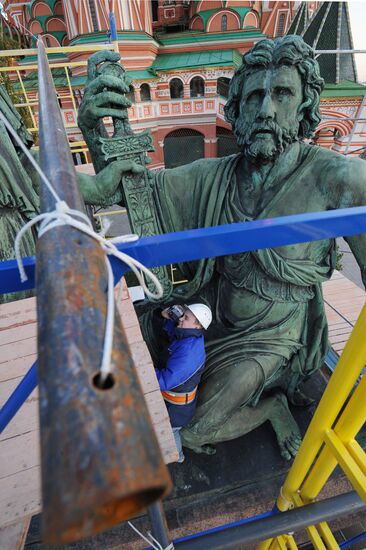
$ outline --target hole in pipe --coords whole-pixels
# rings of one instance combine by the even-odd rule
[[[105,377],[103,378],[100,372],[98,372],[93,376],[92,380],[94,387],[95,387],[100,390],[108,390],[114,387],[114,386],[116,382],[114,375],[110,373]]]

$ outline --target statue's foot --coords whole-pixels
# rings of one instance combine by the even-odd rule
[[[187,445],[183,443],[183,445],[198,454],[206,454],[211,455],[216,454],[216,449],[214,446],[207,444],[200,446],[195,446]]]
[[[270,421],[275,431],[280,450],[281,456],[288,461],[296,455],[300,447],[302,441],[300,431],[297,424],[292,415],[288,407],[287,399],[285,395],[279,392],[275,397],[275,402],[271,416]]]
[[[212,455],[216,453],[216,448],[212,445],[208,444],[204,444],[200,442],[200,438],[189,430],[184,427],[181,433],[182,445],[187,448],[199,454],[205,453],[204,454]]]
[[[302,392],[298,389],[296,389],[294,393],[290,397],[289,395],[289,400],[292,405],[299,407],[309,407],[315,404],[316,403],[315,399],[312,398],[308,396]]]
[[[216,449],[213,445],[207,444],[201,446],[199,451],[194,451],[196,452],[200,452],[205,454],[212,455],[216,454]]]

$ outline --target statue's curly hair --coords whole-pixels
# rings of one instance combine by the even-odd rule
[[[257,43],[250,51],[243,55],[243,61],[241,66],[235,73],[230,84],[228,100],[224,108],[226,120],[234,126],[238,117],[242,90],[246,77],[261,68],[273,67],[284,65],[296,67],[302,79],[303,87],[304,102],[301,107],[303,114],[303,118],[300,122],[299,133],[299,138],[310,138],[321,120],[319,107],[320,101],[320,94],[324,86],[324,81],[320,75],[318,62],[314,59],[314,50],[298,35],[289,35],[275,40],[265,39]]]

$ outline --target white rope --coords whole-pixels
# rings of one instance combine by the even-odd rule
[[[38,234],[39,238],[50,230],[63,225],[68,225],[97,240],[104,251],[108,277],[106,322],[104,344],[102,359],[100,370],[103,381],[111,371],[111,358],[113,342],[114,318],[114,281],[112,269],[107,256],[111,254],[126,264],[135,274],[146,295],[153,299],[160,299],[163,295],[163,289],[157,277],[147,268],[137,260],[117,249],[115,244],[119,243],[136,241],[139,237],[135,235],[120,236],[107,241],[103,234],[99,234],[94,231],[90,221],[85,214],[77,210],[69,208],[66,202],[61,200],[46,176],[3,114],[0,111],[0,118],[4,123],[6,127],[22,149],[56,200],[55,210],[38,215],[24,225],[18,233],[15,240],[15,254],[21,281],[24,282],[28,280],[24,267],[20,251],[20,245],[25,233],[31,229],[34,225],[40,223]],[[143,274],[152,281],[156,289],[156,294],[152,293],[147,287]]]
[[[128,525],[146,542],[155,550],[174,550],[174,546],[172,542],[166,547],[165,548],[152,536],[151,532],[148,532],[147,537],[142,534],[130,521],[128,521]]]

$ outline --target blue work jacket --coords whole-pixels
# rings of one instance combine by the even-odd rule
[[[204,346],[204,338],[201,329],[183,329],[177,328],[171,319],[164,322],[164,330],[167,334],[169,338],[169,343],[168,350],[169,356],[164,368],[159,369],[155,369],[161,391],[169,390],[178,393],[184,393],[192,391],[199,384],[203,370],[206,356]],[[166,402],[166,404],[172,427],[182,427],[189,423],[195,411],[197,400],[197,394],[195,398],[191,403],[178,405]]]

